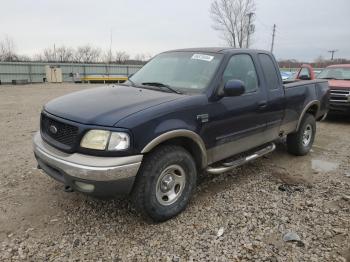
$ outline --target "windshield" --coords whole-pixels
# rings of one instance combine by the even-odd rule
[[[139,86],[147,86],[162,87],[166,86],[180,92],[201,92],[206,89],[214,75],[223,56],[222,54],[217,54],[197,52],[167,52],[157,56],[148,63],[129,79],[132,84]]]
[[[318,76],[318,78],[322,79],[326,79],[345,80],[350,80],[350,68],[342,67],[336,67],[334,68],[327,68],[322,71]]]

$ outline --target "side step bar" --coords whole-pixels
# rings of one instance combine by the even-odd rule
[[[257,151],[245,157],[240,158],[233,161],[232,162],[224,163],[220,166],[216,167],[211,167],[209,166],[206,171],[209,173],[214,174],[220,174],[231,170],[237,167],[256,159],[265,155],[275,150],[276,147],[274,143],[270,144],[264,148],[260,149]]]

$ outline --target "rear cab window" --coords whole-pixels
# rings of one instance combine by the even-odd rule
[[[280,80],[277,70],[276,72],[276,67],[274,62],[270,56],[266,54],[259,54],[258,56],[260,61],[265,78],[266,82],[267,87],[268,85],[269,90],[275,90],[280,88]]]

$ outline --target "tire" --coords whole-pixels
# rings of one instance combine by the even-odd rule
[[[289,134],[287,137],[287,146],[288,152],[294,155],[299,156],[303,156],[307,154],[308,154],[312,147],[315,138],[316,132],[316,122],[314,116],[310,114],[306,113],[301,122],[299,129],[296,133]]]
[[[132,194],[132,201],[137,211],[141,213],[144,218],[153,220],[155,222],[163,222],[181,213],[186,207],[188,203],[196,185],[197,171],[195,162],[189,152],[179,146],[168,145],[159,147],[153,152],[145,156],[144,161],[137,176],[134,188]]]

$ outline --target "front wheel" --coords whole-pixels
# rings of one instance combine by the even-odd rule
[[[135,207],[144,217],[149,218],[156,222],[160,222],[165,221],[177,215],[185,209],[195,188],[196,182],[197,172],[195,163],[191,155],[183,147],[168,145],[160,147],[146,156],[143,163],[137,178],[135,184],[132,194],[132,199]]]
[[[315,119],[313,115],[307,113],[303,118],[300,125],[299,129],[296,133],[290,134],[287,137],[287,148],[289,153],[299,156],[303,156],[307,154],[308,154],[312,147],[315,138],[316,132],[316,123]]]

